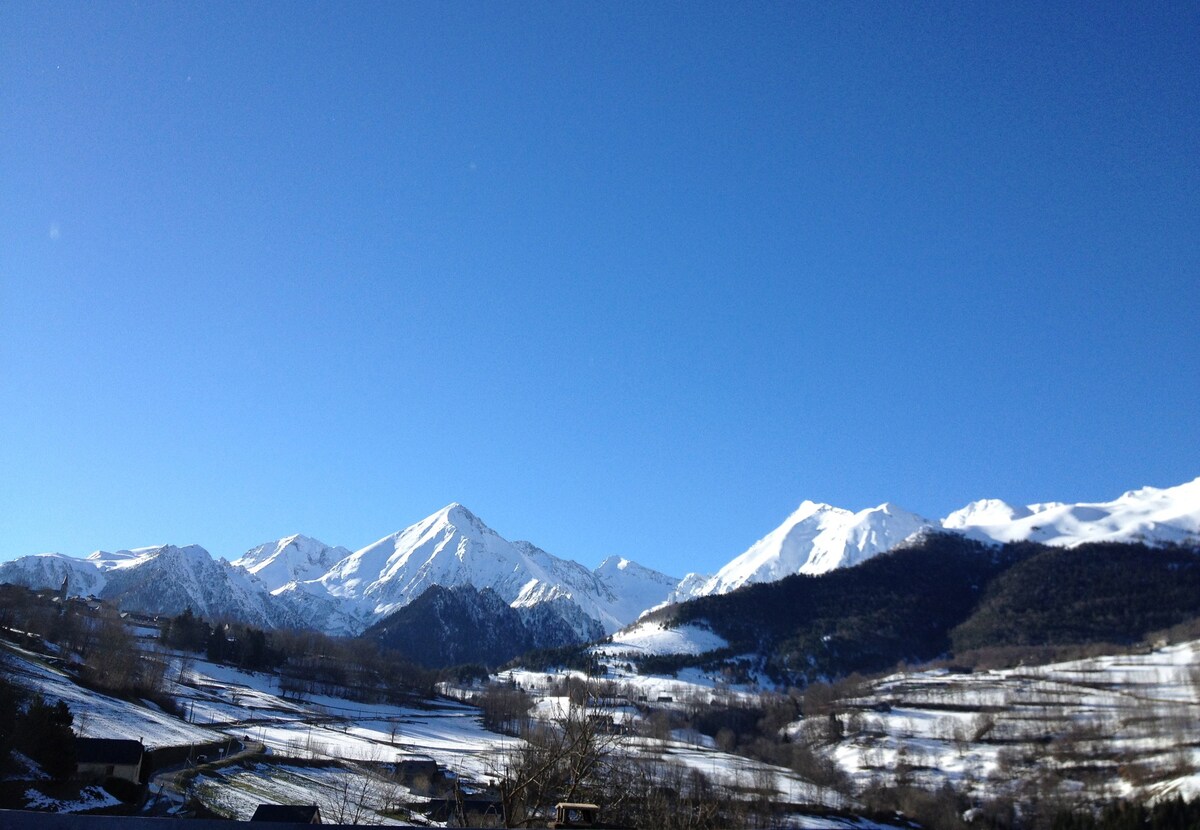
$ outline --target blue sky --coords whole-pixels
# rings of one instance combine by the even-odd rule
[[[198,543],[229,559],[258,543],[298,531],[355,549],[458,500],[503,534],[591,564],[617,553],[673,573],[716,570],[809,498],[859,510],[888,500],[934,518],[981,496],[1018,502],[1109,499],[1134,486],[1168,486],[1200,476],[1200,6],[1192,4],[101,3],[15,3],[0,11],[0,559],[54,549],[71,555],[158,543]]]

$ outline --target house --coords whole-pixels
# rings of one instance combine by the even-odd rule
[[[294,805],[260,804],[251,818],[252,822],[284,822],[296,824],[305,824],[318,825],[322,824],[319,807],[315,805]]]
[[[436,761],[430,758],[409,757],[397,760],[394,768],[396,779],[410,788],[419,781],[423,781],[426,789],[440,776]]]
[[[125,739],[75,738],[76,762],[76,777],[86,780],[101,780],[109,778],[123,779],[135,784],[140,782],[144,751],[143,742]]]

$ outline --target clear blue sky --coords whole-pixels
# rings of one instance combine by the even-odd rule
[[[229,559],[258,543],[298,531],[355,549],[459,500],[500,532],[590,564],[617,553],[673,573],[715,569],[777,524],[805,497],[858,509],[889,500],[934,518],[975,499],[1098,501],[1140,485],[1170,486],[1200,475],[1200,13],[1197,3],[8,3],[0,9],[0,559],[54,549],[71,555],[158,543],[198,543]]]

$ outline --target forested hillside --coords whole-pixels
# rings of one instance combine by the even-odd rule
[[[1147,634],[1183,623],[1200,615],[1200,556],[1195,549],[1178,547],[1152,548],[1135,544],[1101,543],[1067,549],[1027,546],[1036,552],[1018,557],[1020,561],[992,582],[973,614],[950,634],[954,652],[993,647],[1073,645],[1100,642],[1127,644],[1142,640]]]
[[[727,640],[731,647],[722,655],[647,658],[642,667],[657,670],[704,664],[716,656],[757,654],[765,671],[777,681],[801,683],[889,669],[901,661],[918,662],[977,650],[1031,645],[1048,646],[1136,642],[1151,632],[1200,617],[1200,554],[1188,547],[1153,548],[1139,544],[1094,544],[1066,550],[1025,543],[991,547],[949,534],[931,534],[916,544],[877,557],[861,565],[816,576],[795,576],[773,583],[750,586],[726,595],[705,597],[657,611],[651,617],[670,625],[702,623]]]

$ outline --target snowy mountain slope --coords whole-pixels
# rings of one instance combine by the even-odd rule
[[[99,595],[106,581],[103,573],[92,561],[71,557],[58,553],[42,553],[0,563],[0,583],[9,583],[35,589],[60,588],[65,578],[68,583],[68,596]]]
[[[116,552],[97,551],[82,560],[53,553],[19,558],[0,565],[0,580],[37,589],[60,588],[64,577],[68,576],[68,594],[73,596],[92,595],[115,601],[120,608],[139,612],[177,614],[190,606],[196,614],[213,619],[234,619],[265,627],[296,626],[301,620],[286,606],[277,602],[253,575],[222,560],[216,560],[203,547],[164,545]]]
[[[452,504],[419,522],[354,552],[297,534],[252,548],[232,563],[214,559],[201,547],[162,546],[112,552],[98,551],[81,560],[56,554],[25,557],[0,565],[0,579],[37,588],[58,588],[69,574],[69,591],[116,599],[124,609],[174,614],[189,606],[200,616],[237,619],[266,627],[310,627],[333,634],[356,635],[373,622],[406,605],[432,586],[490,588],[527,619],[548,627],[566,626],[584,641],[629,624],[646,606],[662,602],[677,580],[623,559],[610,559],[595,571],[552,555],[528,542],[508,542],[462,505]]]
[[[888,503],[857,512],[807,500],[778,527],[703,582],[691,574],[674,594],[676,602],[695,597],[726,593],[748,584],[775,581],[794,574],[818,574],[858,564],[878,554],[894,548],[916,534],[935,528],[935,523]]]
[[[639,597],[644,595],[666,597],[674,579],[637,565],[616,577],[609,571],[593,572],[576,562],[556,557],[527,542],[508,542],[462,505],[452,504],[413,525],[346,556],[320,578],[294,586],[293,591],[315,592],[318,584],[330,596],[341,600],[359,620],[378,620],[412,601],[432,586],[490,588],[512,606],[522,608],[565,599],[578,606],[586,617],[599,621],[607,632],[629,623],[642,608],[634,609],[624,594],[617,594],[611,582]],[[581,637],[593,630],[584,618],[573,615]]]
[[[688,574],[673,591],[670,601],[677,602],[701,596],[726,593],[747,584],[774,581],[793,574],[821,574],[837,568],[853,566],[913,539],[914,535],[940,529],[985,542],[1031,541],[1063,548],[1097,541],[1141,541],[1150,545],[1200,540],[1200,478],[1171,488],[1146,487],[1128,492],[1110,502],[1069,504],[1054,502],[1017,506],[995,499],[976,500],[935,523],[890,504],[857,512],[805,500],[787,520],[711,576]]]
[[[668,627],[662,623],[642,621],[635,624],[612,636],[608,642],[592,646],[587,650],[592,654],[614,658],[622,658],[630,656],[687,654],[696,655],[730,647],[728,642],[705,626],[696,624],[687,624]]]
[[[676,587],[680,581],[626,559],[614,556],[604,560],[594,573],[617,601],[611,611],[612,618],[632,622],[645,611],[662,603]]]
[[[295,627],[312,629],[335,636],[356,636],[370,624],[372,618],[360,612],[357,607],[329,594],[319,581],[291,582],[271,592],[272,598],[296,620]]]
[[[251,549],[229,564],[242,568],[256,576],[272,592],[290,583],[316,579],[329,571],[331,567],[352,552],[344,547],[331,547],[316,539],[297,534],[272,542],[268,542]]]
[[[1200,539],[1200,477],[1192,481],[1170,488],[1145,487],[1127,492],[1110,502],[1066,504],[1056,502],[1016,507],[994,499],[973,502],[942,520],[942,527],[982,541],[1005,542],[1027,540],[1049,545],[1070,547],[1088,542],[1111,541],[1144,541],[1152,545]]]
[[[214,559],[208,551],[197,545],[182,547],[165,545],[125,552],[134,555],[107,561],[104,570],[107,580],[100,596],[117,600],[121,608],[149,613],[179,614],[189,607],[199,616],[216,620],[230,618],[267,628],[292,626],[296,623],[253,576],[223,560]]]

